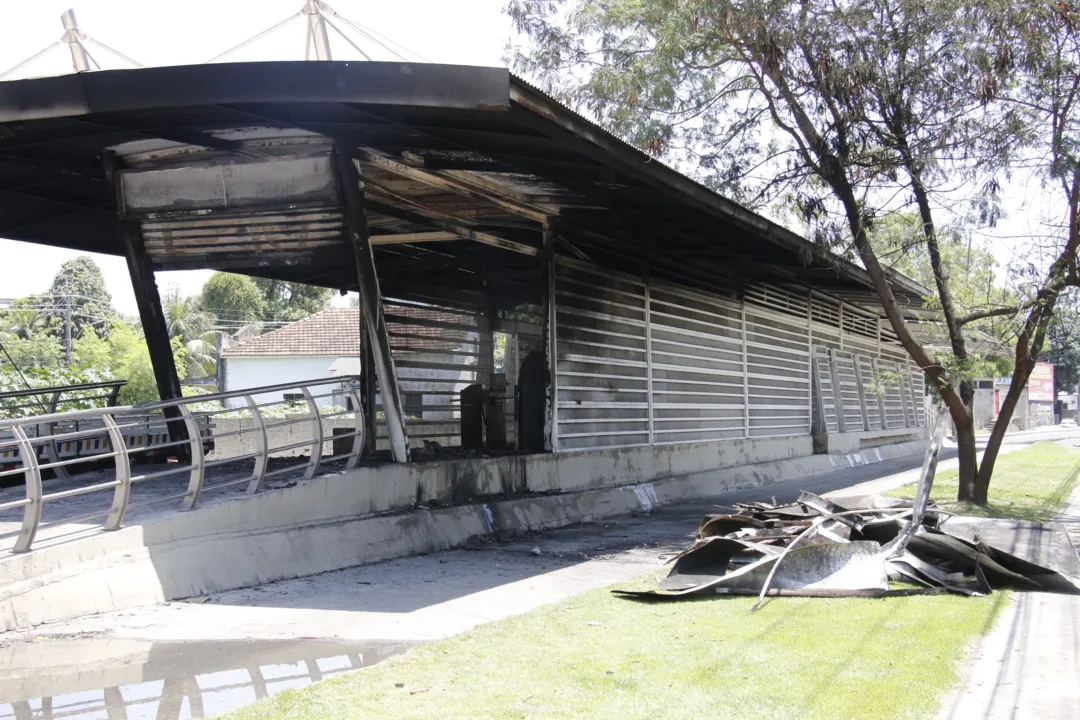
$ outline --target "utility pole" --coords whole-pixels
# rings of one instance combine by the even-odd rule
[[[64,348],[65,366],[70,367],[71,361],[72,340],[71,336],[72,326],[72,298],[69,294],[64,300]]]

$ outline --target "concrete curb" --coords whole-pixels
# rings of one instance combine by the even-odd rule
[[[20,566],[24,577],[14,577],[10,565],[0,589],[0,632],[47,623],[309,575],[460,546],[473,538],[497,532],[518,534],[653,510],[659,507],[749,487],[756,487],[918,453],[925,449],[926,440],[869,449],[848,455],[816,455],[660,478],[646,482],[434,509],[420,508],[394,514],[355,516],[292,525],[262,513],[244,530],[198,536],[185,533],[154,533],[152,526],[136,526],[49,549],[49,558],[35,559],[32,552]],[[200,513],[221,512],[212,507],[178,516],[197,526]]]

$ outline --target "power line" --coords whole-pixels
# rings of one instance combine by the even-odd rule
[[[29,382],[18,365],[11,356],[2,340],[0,340],[0,349],[7,358],[9,362],[15,370],[28,390],[34,391],[35,389]],[[47,414],[48,410],[44,404],[39,400],[37,401],[43,412]]]

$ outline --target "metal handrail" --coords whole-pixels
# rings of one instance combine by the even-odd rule
[[[10,431],[12,438],[1,444],[17,447],[19,468],[25,479],[25,498],[0,504],[0,510],[23,509],[23,517],[12,552],[30,551],[39,527],[104,517],[103,530],[118,530],[129,508],[182,497],[182,510],[193,510],[203,492],[245,483],[247,495],[261,491],[266,478],[303,470],[305,480],[316,476],[322,463],[347,458],[346,469],[355,469],[365,445],[366,424],[356,376],[341,377],[264,386],[142,405],[79,410],[22,418],[0,420],[0,431]],[[254,427],[223,432],[219,438],[253,433],[255,449],[232,457],[206,460],[207,444],[216,440],[209,418],[224,411],[192,411],[192,405],[241,398],[245,404],[228,410],[249,411]],[[70,480],[64,470],[79,463],[112,460],[114,471],[113,479],[45,494],[41,472],[50,469],[58,476]],[[107,511],[42,523],[42,509],[46,502],[113,490],[113,500]],[[146,481],[187,474],[186,492],[131,504],[132,485]],[[185,449],[184,462],[162,471],[132,474],[133,461],[155,450],[172,447]],[[252,475],[207,486],[207,470],[220,465],[254,459]],[[276,426],[308,424],[311,438],[273,447],[267,433]],[[57,449],[61,443],[87,437],[103,438],[91,454],[60,460]],[[317,399],[336,396],[337,391],[312,393],[311,387],[322,390],[333,385],[351,400],[354,410],[321,414]],[[260,408],[303,402],[306,412],[287,422],[269,422]],[[268,473],[269,459],[274,453],[309,447],[308,459]],[[355,428],[347,433],[329,434],[323,422],[353,414]],[[324,442],[352,438],[351,452],[322,457]],[[304,401],[255,402],[256,396],[292,390],[299,393]],[[188,438],[173,441],[169,434],[169,423],[183,423]],[[99,421],[102,425],[89,430],[77,429],[80,421]],[[169,421],[162,413],[174,407],[180,416]],[[138,437],[144,432],[146,443],[127,443],[132,434]],[[151,443],[151,435],[164,435],[163,442]],[[45,462],[38,456],[44,450]],[[132,423],[132,416],[143,418]]]

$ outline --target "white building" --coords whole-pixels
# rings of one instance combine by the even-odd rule
[[[360,339],[359,310],[350,308],[330,308],[293,323],[233,345],[222,351],[220,377],[223,391],[232,391],[264,386],[327,378],[359,373]],[[260,394],[255,399],[260,403],[291,399],[279,392]],[[347,368],[342,368],[342,363],[334,364],[343,358],[353,359]],[[332,398],[319,398],[319,405],[332,404]],[[240,400],[230,404],[240,407],[245,403]]]
[[[468,385],[481,381],[481,373],[492,371],[490,360],[480,363],[481,347],[475,317],[420,305],[386,300],[385,320],[388,326],[405,412],[412,423],[444,423],[458,420],[458,393]],[[354,308],[330,308],[293,323],[233,345],[221,352],[219,381],[224,392],[310,380],[360,375],[361,346],[359,310]],[[261,403],[303,399],[279,392],[257,394],[254,399]],[[319,405],[345,404],[342,396],[317,398]],[[243,399],[236,399],[230,406],[243,407]]]

